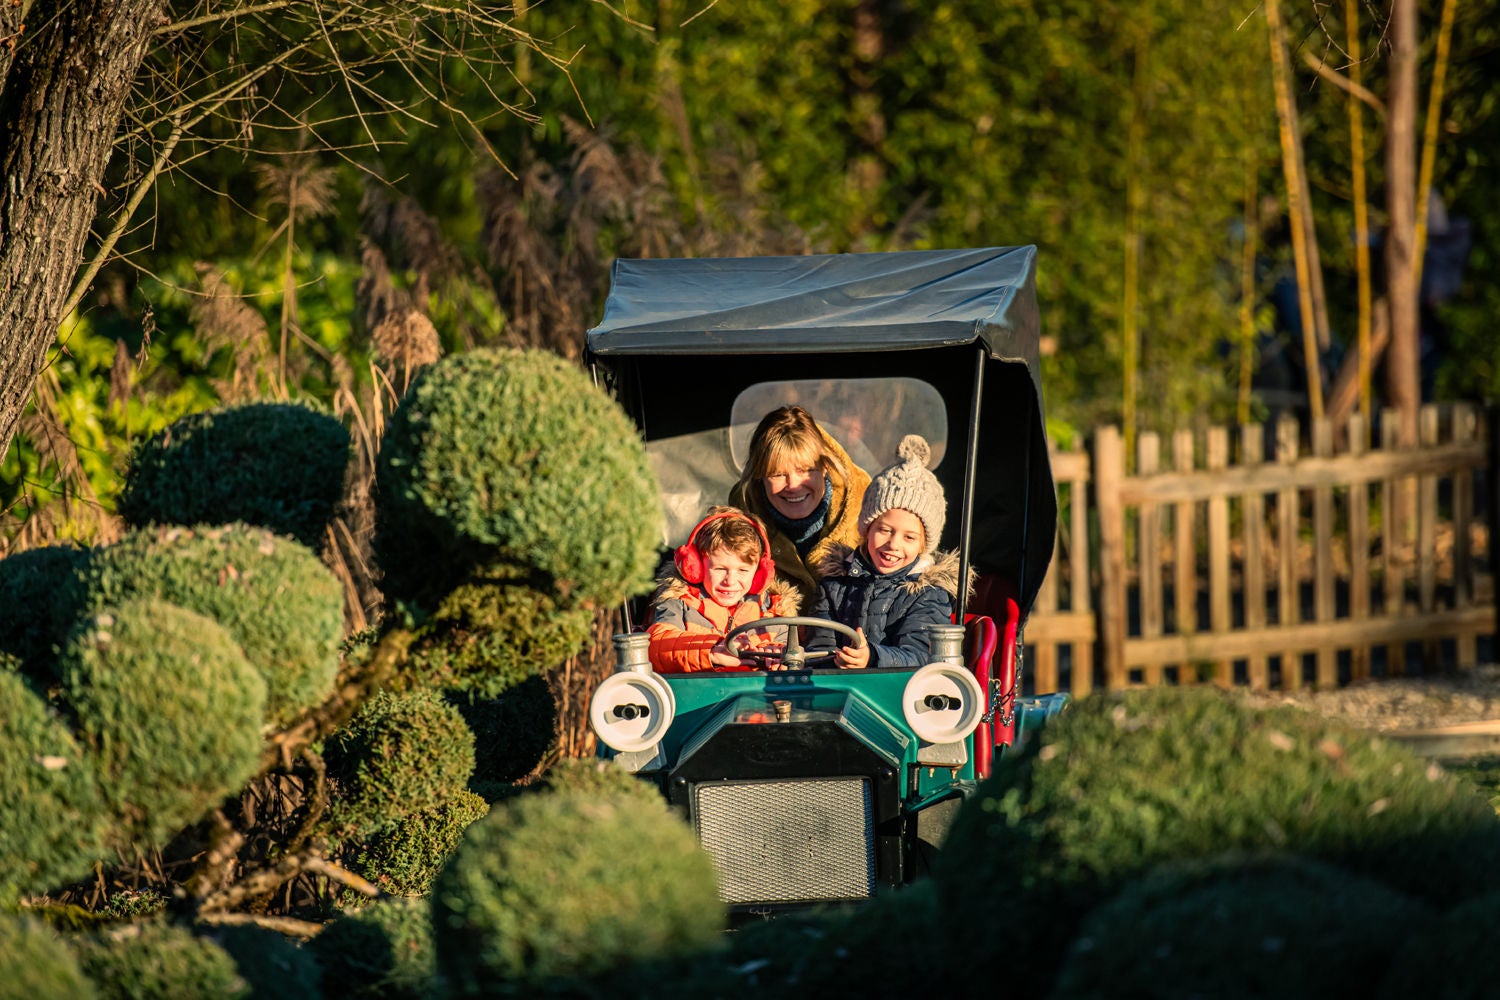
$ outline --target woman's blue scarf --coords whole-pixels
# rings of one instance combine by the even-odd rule
[[[815,511],[801,519],[791,519],[784,516],[768,501],[767,506],[773,523],[793,544],[800,557],[806,557],[826,523],[831,506],[833,483],[825,474],[825,487],[823,499]]]

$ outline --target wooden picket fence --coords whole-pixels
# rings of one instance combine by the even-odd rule
[[[1478,408],[1427,406],[1420,412],[1420,444],[1408,450],[1395,446],[1396,414],[1382,414],[1379,446],[1366,448],[1366,423],[1352,417],[1338,446],[1328,421],[1314,422],[1308,435],[1290,418],[1267,430],[1260,425],[1172,433],[1169,456],[1155,433],[1140,434],[1132,466],[1117,427],[1098,428],[1088,450],[1052,451],[1061,514],[1055,556],[1025,629],[1031,688],[1037,692],[1203,682],[1267,689],[1327,688],[1372,677],[1472,666],[1496,624],[1488,513],[1481,502],[1491,464]]]

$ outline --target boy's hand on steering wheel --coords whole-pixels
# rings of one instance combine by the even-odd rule
[[[858,630],[860,645],[839,647],[834,653],[834,660],[838,667],[846,669],[863,669],[868,667],[871,657],[871,650],[864,637],[863,628]]]
[[[725,643],[721,642],[712,647],[709,656],[711,663],[716,667],[738,667],[744,665],[744,661],[737,655],[729,650]]]

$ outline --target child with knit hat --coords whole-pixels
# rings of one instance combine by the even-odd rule
[[[859,522],[863,540],[857,549],[842,548],[832,554],[822,570],[813,616],[827,618],[858,629],[866,640],[866,645],[838,647],[827,629],[812,629],[807,650],[833,649],[836,665],[846,668],[922,666],[930,660],[925,626],[951,623],[957,592],[959,561],[956,553],[935,553],[945,523],[946,503],[942,486],[927,466],[931,452],[925,438],[908,434],[898,445],[896,462],[876,475],[865,492]]]

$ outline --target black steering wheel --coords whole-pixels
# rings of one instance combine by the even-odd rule
[[[765,651],[753,650],[733,651],[733,655],[756,661],[765,669],[803,669],[808,662],[831,657],[834,651],[828,650],[806,652],[799,644],[796,626],[821,627],[849,636],[852,646],[859,647],[865,645],[865,638],[853,628],[831,620],[813,617],[790,616],[763,618],[738,626],[726,634],[724,641],[726,648],[733,649],[731,642],[740,635],[755,630],[787,625],[788,641],[783,649],[778,651]],[[770,666],[774,662],[777,666]]]

